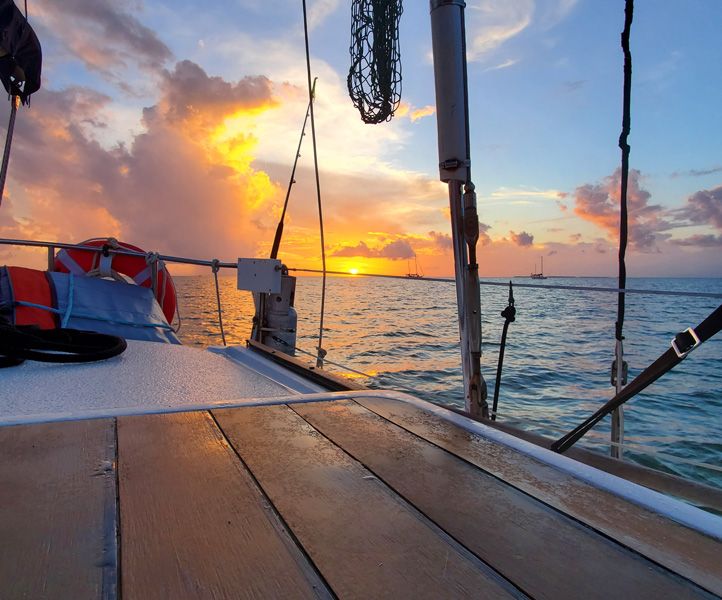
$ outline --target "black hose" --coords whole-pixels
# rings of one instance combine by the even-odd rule
[[[125,339],[115,336],[93,332],[70,329],[56,329],[42,330],[34,326],[15,326],[0,323],[0,368],[19,365],[25,360],[55,363],[78,363],[104,360],[120,354],[128,347]]]

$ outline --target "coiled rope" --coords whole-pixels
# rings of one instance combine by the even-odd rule
[[[354,106],[358,109],[363,121],[368,124],[377,124],[391,119],[400,103],[402,82],[399,37],[398,31],[400,18],[403,11],[402,0],[352,0],[352,25],[350,50],[351,64],[347,80],[348,91]]]

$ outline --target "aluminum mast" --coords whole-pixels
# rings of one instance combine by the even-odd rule
[[[471,178],[466,60],[465,49],[464,14],[465,3],[461,0],[431,0],[430,6],[436,97],[440,179],[448,184],[450,205],[460,335],[466,410],[474,417],[488,417],[487,388],[480,370],[481,332],[480,289],[476,256],[476,246],[479,235],[479,225],[476,206],[476,196]]]

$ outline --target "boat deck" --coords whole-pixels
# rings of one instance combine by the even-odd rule
[[[721,542],[715,538],[595,486],[571,474],[465,428],[435,412],[369,391],[313,402],[0,427],[0,598],[374,598],[521,597],[544,598],[668,598],[711,597],[722,590]]]

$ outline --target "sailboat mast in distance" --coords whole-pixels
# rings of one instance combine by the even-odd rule
[[[536,264],[535,262],[534,270],[531,274],[530,277],[533,279],[546,279],[546,276],[544,276],[543,255],[541,258],[541,270],[538,272],[536,272]]]

